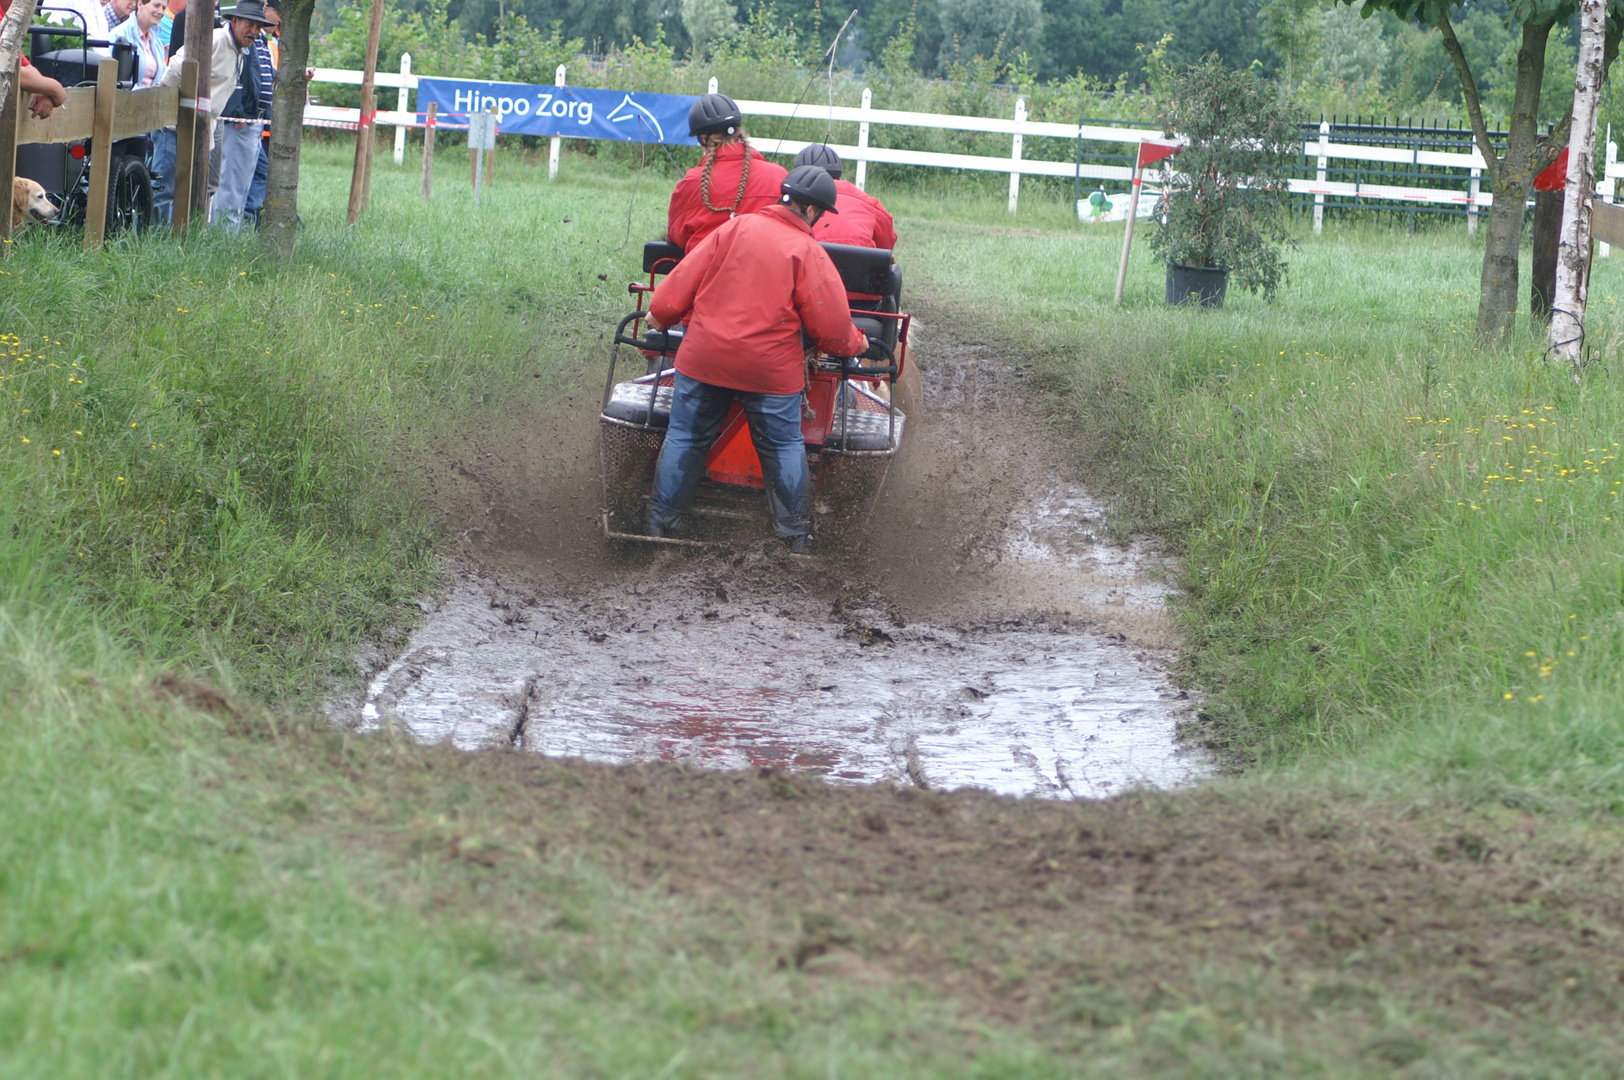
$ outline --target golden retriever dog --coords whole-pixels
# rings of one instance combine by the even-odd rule
[[[39,183],[30,179],[19,177],[14,179],[12,216],[12,227],[14,231],[27,224],[47,221],[56,217],[58,210]]]

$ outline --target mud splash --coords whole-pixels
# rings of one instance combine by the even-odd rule
[[[604,762],[672,760],[719,768],[776,767],[815,773],[837,782],[900,782],[938,789],[974,786],[1009,794],[1105,796],[1136,784],[1168,787],[1200,775],[1202,761],[1177,747],[1176,727],[1189,706],[1166,679],[1161,587],[1146,578],[1135,555],[1094,541],[1100,511],[1078,490],[1061,488],[1019,514],[985,586],[1004,616],[966,625],[910,624],[872,588],[821,600],[805,580],[818,572],[764,548],[697,568],[681,557],[659,559],[595,595],[539,596],[470,571],[459,578],[399,659],[374,678],[360,717],[363,727],[392,726],[426,742],[449,740],[463,749],[504,746]],[[1078,620],[1123,624],[1136,634],[1084,632]]]
[[[987,344],[960,341],[932,350],[908,450],[896,463],[863,542],[809,561],[789,558],[771,541],[722,555],[646,551],[610,558],[599,535],[553,519],[516,517],[470,559],[401,655],[373,677],[364,701],[342,718],[364,728],[388,727],[467,749],[500,746],[603,762],[671,760],[718,768],[773,767],[813,773],[838,783],[899,782],[942,790],[972,786],[1009,794],[1099,797],[1136,785],[1164,787],[1188,782],[1208,769],[1203,754],[1180,747],[1176,733],[1191,704],[1166,676],[1176,648],[1153,551],[1103,544],[1103,510],[1062,474],[1020,397],[1019,373]],[[529,502],[556,507],[590,483],[590,467],[526,445],[510,453],[531,466],[506,480],[481,481],[487,506],[514,506],[513,485],[530,483]],[[535,499],[535,476],[556,473],[561,492]],[[582,439],[561,440],[559,455],[580,454]]]

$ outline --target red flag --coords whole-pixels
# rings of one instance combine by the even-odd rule
[[[1137,161],[1137,167],[1143,168],[1179,152],[1182,148],[1180,144],[1151,141],[1141,141]]]
[[[1557,159],[1537,176],[1533,188],[1538,191],[1559,191],[1564,190],[1568,168],[1569,154],[1568,149],[1564,148]]]

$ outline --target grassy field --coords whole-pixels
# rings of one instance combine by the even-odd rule
[[[818,1076],[1618,1076],[1623,941],[1617,820],[1624,794],[1621,371],[1607,358],[1577,388],[1541,362],[1536,340],[1483,352],[1470,332],[1479,251],[1461,235],[1332,228],[1303,242],[1276,304],[1236,295],[1222,313],[1165,310],[1157,271],[1141,251],[1123,308],[1110,305],[1120,233],[1079,233],[1060,208],[892,191],[912,294],[955,327],[1003,341],[1028,369],[1082,476],[1114,501],[1120,530],[1153,532],[1182,556],[1188,678],[1206,694],[1206,737],[1247,773],[1194,792],[1075,807],[802,790],[764,780],[585,770],[345,736],[301,715],[352,671],[357,643],[403,632],[446,539],[396,464],[510,415],[513,400],[595,367],[644,239],[661,231],[667,180],[568,163],[558,185],[507,162],[477,212],[449,161],[431,207],[416,199],[417,174],[380,166],[367,218],[344,228],[345,154],[335,146],[310,153],[298,263],[267,264],[253,244],[209,235],[182,250],[158,237],[83,257],[68,239],[26,233],[4,263],[5,380],[0,389],[0,1076]],[[683,867],[683,825],[699,794],[777,822],[811,868],[799,889],[753,879],[751,850],[726,867]],[[1623,334],[1624,260],[1597,263],[1591,343],[1608,358]],[[928,838],[936,866],[889,866],[857,840],[883,830]],[[954,880],[1009,864],[998,906],[953,909]],[[1049,890],[1046,866],[1075,889],[1070,909]]]

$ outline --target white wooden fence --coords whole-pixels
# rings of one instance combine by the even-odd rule
[[[1128,182],[1133,170],[1128,166],[1023,159],[1024,136],[1048,137],[1121,145],[1165,138],[1162,131],[1028,120],[1024,98],[1017,98],[1012,119],[917,113],[873,108],[871,89],[864,89],[860,107],[737,100],[744,115],[858,124],[856,144],[830,144],[844,160],[856,162],[854,181],[859,188],[865,187],[869,162],[1009,173],[1009,212],[1016,212],[1021,175]],[[1476,233],[1479,213],[1493,204],[1493,194],[1480,190],[1484,162],[1480,153],[1363,146],[1330,141],[1331,124],[1322,122],[1318,137],[1305,140],[1304,152],[1314,163],[1314,175],[1289,178],[1290,191],[1314,197],[1314,230],[1321,232],[1327,196],[1466,208],[1468,232]],[[887,148],[871,143],[872,124],[990,133],[1011,136],[1009,157]],[[1414,187],[1328,180],[1331,161],[1356,161],[1460,170],[1461,188]],[[403,164],[406,130],[420,125],[408,106],[408,93],[417,87],[409,53],[402,56],[399,75],[378,72],[374,81],[379,88],[398,88],[396,110],[376,113],[375,124],[395,127],[395,162]],[[305,125],[355,129],[359,110],[308,105]],[[1609,130],[1605,177],[1596,194],[1611,203],[1624,172]],[[794,155],[808,143],[791,139],[753,138],[751,143],[765,153]],[[312,82],[361,85],[362,72],[317,67]],[[551,173],[556,176],[560,139],[552,139]],[[565,85],[565,67],[558,67],[556,85]],[[717,80],[711,79],[710,92],[718,91]]]

